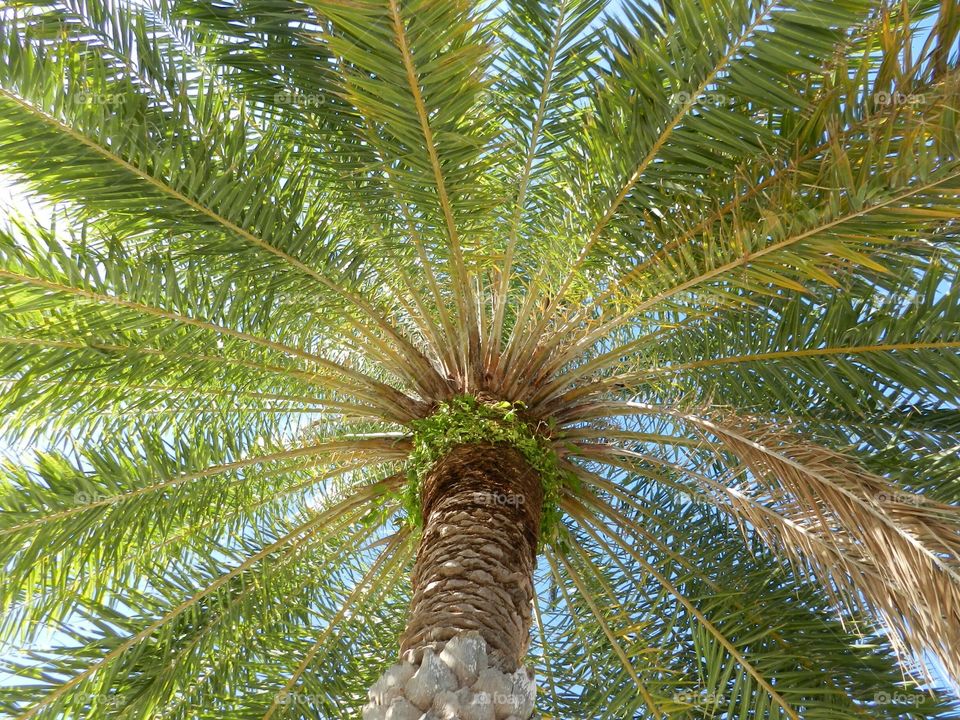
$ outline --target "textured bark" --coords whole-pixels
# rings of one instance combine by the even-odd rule
[[[529,643],[534,567],[543,496],[539,477],[515,449],[489,445],[458,446],[434,466],[422,483],[421,496],[424,526],[412,577],[413,597],[408,625],[401,641],[402,661],[388,668],[370,690],[363,720],[527,720],[534,709],[536,690],[533,673],[520,665]]]
[[[513,448],[488,445],[464,445],[453,449],[446,457],[436,463],[422,483],[423,532],[412,577],[413,596],[408,624],[400,643],[402,652],[412,651],[412,658],[419,664],[426,646],[438,654],[447,640],[475,630],[486,642],[491,667],[510,673],[519,667],[529,644],[534,567],[543,496],[539,476]]]
[[[414,664],[411,651],[405,659],[387,669],[373,685],[368,694],[369,701],[363,709],[363,720],[528,720],[535,706],[536,690],[533,673],[524,667],[508,674],[487,666],[486,642],[476,632],[459,635],[449,641],[437,656],[430,647],[424,648],[419,663]]]

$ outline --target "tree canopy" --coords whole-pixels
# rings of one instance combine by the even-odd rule
[[[27,462],[6,461],[0,482],[0,668],[0,708],[12,718],[335,718],[355,715],[371,682],[394,656],[409,600],[406,584],[417,532],[404,501],[418,429],[463,395],[523,418],[516,437],[551,449],[558,468],[556,527],[539,560],[531,653],[544,718],[947,718],[960,678],[960,295],[957,220],[960,215],[960,11],[952,0],[510,0],[7,0],[0,9],[0,166],[46,213],[7,206],[0,228],[0,437],[36,450]]]

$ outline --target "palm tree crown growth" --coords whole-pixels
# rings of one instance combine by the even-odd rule
[[[948,718],[960,678],[960,295],[957,221],[960,216],[960,10],[952,0],[229,0],[9,0],[0,7],[0,170],[29,195],[34,212],[8,202],[0,228],[0,432],[8,442],[37,448],[25,462],[5,462],[0,483],[1,712],[14,719],[479,718]]]

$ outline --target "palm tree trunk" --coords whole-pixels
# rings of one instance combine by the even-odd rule
[[[543,494],[539,476],[513,448],[488,445],[466,445],[455,448],[434,466],[422,484],[423,531],[412,576],[413,597],[407,627],[401,639],[402,661],[390,668],[370,690],[370,702],[364,711],[364,720],[416,720],[429,711],[426,717],[441,720],[501,720],[508,717],[524,720],[531,715],[535,690],[531,673],[521,665],[529,643],[534,570]]]

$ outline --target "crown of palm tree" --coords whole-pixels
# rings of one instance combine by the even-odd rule
[[[541,680],[538,709],[550,717],[712,717],[855,718],[946,717],[952,700],[917,690],[924,678],[960,682],[960,408],[958,39],[960,12],[951,0],[623,0],[524,0],[480,4],[459,0],[13,0],[0,9],[0,165],[53,209],[45,220],[9,211],[0,231],[0,429],[9,440],[46,446],[29,466],[7,463],[0,495],[0,633],[6,645],[0,707],[13,718],[348,718],[395,650],[410,599],[405,580],[415,546],[402,501],[415,426],[464,395],[515,409],[562,472],[556,529],[539,558],[530,660]]]

